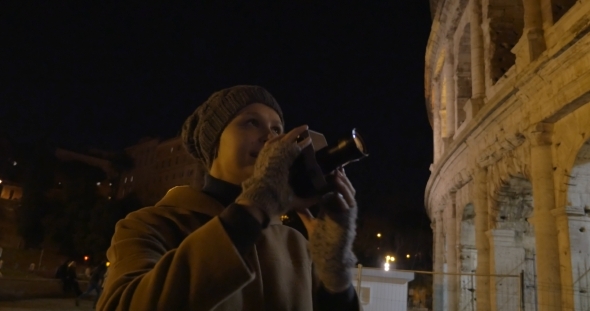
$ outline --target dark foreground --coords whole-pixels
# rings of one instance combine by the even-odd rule
[[[0,311],[23,311],[27,310],[46,311],[52,311],[56,310],[65,311],[88,311],[92,310],[93,303],[89,300],[81,300],[79,307],[75,306],[74,298],[60,298],[58,299],[32,299],[9,301],[0,301]]]

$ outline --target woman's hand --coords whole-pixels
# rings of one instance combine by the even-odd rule
[[[335,191],[325,195],[323,199],[325,208],[320,212],[335,213],[344,212],[353,207],[356,207],[356,202],[355,197],[356,191],[347,177],[343,168],[340,168],[331,174],[334,183]],[[309,237],[311,237],[315,228],[317,221],[309,210],[310,207],[322,201],[321,197],[315,197],[303,199],[296,196],[293,207],[302,221],[307,231]]]
[[[356,262],[356,258],[352,251],[352,246],[356,233],[357,204],[354,197],[356,192],[342,169],[334,173],[334,181],[335,191],[328,194],[323,198],[324,204],[316,220],[304,214],[302,219],[311,229],[309,236],[309,247],[312,259],[317,268],[319,278],[327,290],[334,293],[344,291],[350,286],[352,278],[349,270]]]
[[[254,167],[254,171],[252,176],[242,183],[243,190],[239,197],[236,199],[236,203],[247,206],[247,210],[256,218],[260,221],[261,217],[263,218],[257,210],[262,211],[266,216],[270,218],[284,214],[290,208],[294,198],[294,195],[288,181],[289,177],[289,170],[295,159],[301,152],[301,150],[311,144],[311,138],[307,138],[300,142],[295,141],[301,134],[308,129],[307,125],[303,125],[292,130],[286,134],[276,136],[266,142],[259,154]]]

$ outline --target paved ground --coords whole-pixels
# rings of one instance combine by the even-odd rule
[[[67,298],[65,299],[33,299],[13,301],[0,301],[0,311],[28,311],[32,310],[41,311],[89,311],[93,310],[93,302],[89,300],[80,300],[80,306],[75,306],[74,298]]]

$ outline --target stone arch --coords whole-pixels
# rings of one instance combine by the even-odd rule
[[[491,83],[494,84],[515,64],[516,57],[511,51],[523,34],[524,22],[524,7],[522,1],[514,1],[490,0],[487,9],[487,16],[489,24],[489,39],[488,54],[490,67],[489,72]]]
[[[457,129],[466,120],[466,113],[464,109],[466,103],[472,96],[472,85],[471,62],[471,48],[470,39],[471,33],[470,25],[469,23],[464,26],[462,34],[458,44],[458,51],[456,65],[456,89],[455,93],[457,98],[456,102],[457,106],[455,110],[456,114],[456,119]]]
[[[472,204],[468,204],[464,207],[460,224],[459,240],[460,244],[459,248],[460,252],[459,258],[460,260],[460,273],[465,275],[461,275],[460,280],[460,291],[459,310],[475,310],[475,291],[476,281],[475,277],[470,274],[475,274],[477,263],[477,251],[475,245],[475,222],[474,224],[475,214],[474,207]]]
[[[568,184],[567,197],[567,207],[570,247],[574,293],[574,301],[576,309],[586,309],[590,308],[590,296],[588,292],[590,288],[590,139],[583,144],[578,153],[571,172]]]
[[[534,228],[529,220],[533,215],[532,183],[522,176],[514,176],[507,181],[495,194],[491,216],[491,222],[490,240],[492,261],[494,269],[492,273],[498,275],[518,275],[523,271],[525,289],[524,294],[525,310],[536,310],[537,302],[537,291],[535,255],[535,241]],[[497,309],[516,310],[520,305],[520,296],[514,294],[520,291],[520,281],[518,277],[492,277],[491,284],[495,291],[494,299]]]
[[[577,1],[578,0],[552,0],[551,2],[552,18],[554,23],[556,23]]]

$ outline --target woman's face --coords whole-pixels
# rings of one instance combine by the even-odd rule
[[[283,126],[280,118],[277,112],[273,109],[265,105],[256,103],[247,106],[240,110],[230,123],[224,129],[220,137],[217,155],[213,161],[210,173],[213,177],[238,185],[252,175],[257,156],[267,140],[275,136],[283,133]]]

